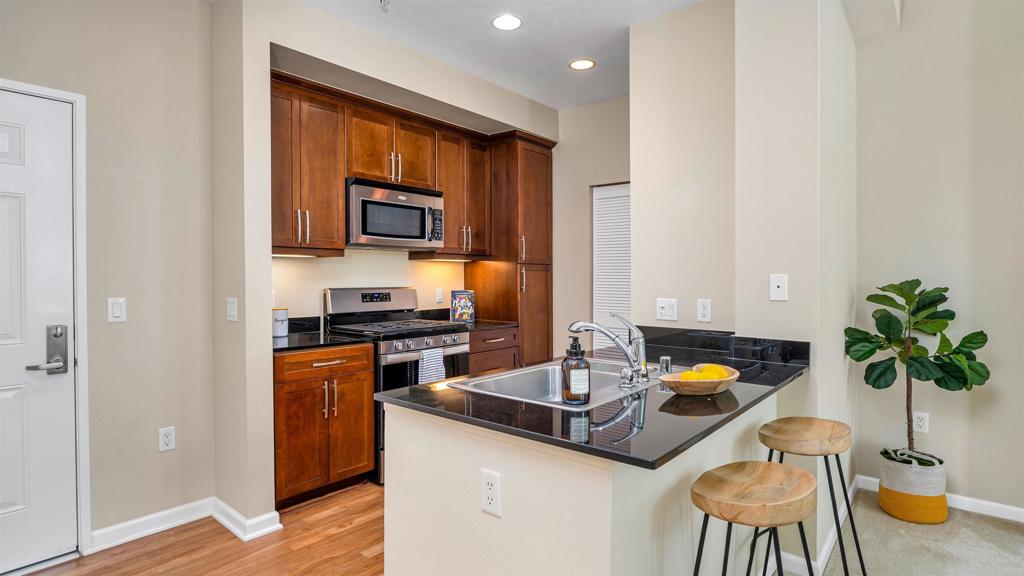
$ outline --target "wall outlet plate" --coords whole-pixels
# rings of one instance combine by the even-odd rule
[[[439,287],[435,289],[435,303],[439,304],[444,302],[443,293],[443,289]]]
[[[769,297],[770,301],[788,301],[788,274],[770,274],[770,290]]]
[[[929,431],[929,413],[915,411],[913,414],[913,431],[927,434]]]
[[[227,297],[226,302],[226,318],[228,321],[237,322],[238,320],[238,298],[234,297]]]
[[[711,299],[698,299],[697,304],[696,321],[704,323],[708,323],[712,322],[712,303]]]
[[[677,308],[677,298],[656,298],[656,320],[664,320],[673,321],[678,319]]]
[[[481,492],[481,508],[484,512],[500,518],[502,516],[501,497],[501,477],[499,473],[494,471],[481,468],[480,472]]]
[[[173,426],[160,428],[158,430],[158,452],[164,452],[174,450],[176,446],[175,427]]]

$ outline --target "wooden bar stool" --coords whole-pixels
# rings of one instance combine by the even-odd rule
[[[844,574],[849,575],[848,565],[839,517],[835,491],[829,461],[830,456],[834,457],[850,522],[862,575],[867,575],[839,454],[848,450],[852,441],[852,432],[850,427],[842,422],[826,419],[807,417],[786,417],[764,424],[758,431],[759,441],[770,449],[767,461],[772,461],[774,452],[778,451],[780,464],[787,453],[816,457],[821,456],[824,460]],[[766,547],[771,545],[772,535],[769,535],[769,541]]]
[[[754,527],[755,533],[751,543],[747,571],[749,576],[760,528],[765,530],[759,534],[775,535],[774,546],[777,574],[783,575],[778,532],[778,526],[798,524],[809,575],[813,572],[802,520],[811,515],[816,509],[816,482],[814,476],[804,470],[780,463],[756,461],[744,461],[724,465],[703,473],[691,487],[691,500],[704,514],[693,576],[699,574],[709,516],[713,516],[728,523],[722,572],[723,576],[727,574],[732,526],[738,524]]]

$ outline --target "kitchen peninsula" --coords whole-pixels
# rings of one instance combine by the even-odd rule
[[[755,437],[758,426],[776,417],[775,393],[806,373],[809,344],[735,337],[730,334],[646,329],[648,359],[670,354],[676,367],[716,361],[741,371],[741,379],[728,390],[715,396],[679,396],[658,387],[654,371],[650,383],[638,385],[639,391],[584,411],[457,389],[448,382],[389,391],[376,396],[385,406],[390,442],[385,461],[392,478],[385,486],[385,568],[387,574],[520,574],[543,573],[588,574],[654,574],[686,572],[691,566],[702,517],[689,502],[689,486],[703,471],[730,461],[766,458]],[[745,562],[750,532],[736,528],[733,554]],[[484,502],[483,476],[497,474],[496,503]],[[605,363],[610,373],[619,352],[600,350],[593,364]],[[722,555],[710,553],[705,568],[711,571]],[[716,541],[724,537],[724,525],[709,528]],[[424,546],[424,536],[445,546]],[[481,510],[490,503],[491,513]]]

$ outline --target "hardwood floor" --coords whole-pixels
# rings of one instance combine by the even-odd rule
[[[212,518],[207,518],[35,573],[48,576],[67,575],[191,575],[204,574],[224,576],[238,575],[341,574],[356,576],[375,576],[383,573],[383,488],[372,484],[361,484],[288,509],[281,513],[282,530],[247,543],[242,542]]]

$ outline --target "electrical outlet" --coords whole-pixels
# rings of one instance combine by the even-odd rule
[[[697,316],[696,318],[698,322],[709,323],[712,321],[712,303],[711,299],[697,299]]]
[[[500,473],[481,468],[481,508],[484,512],[500,518],[502,516],[501,503],[501,478]]]
[[[443,289],[439,287],[435,289],[435,303],[439,303],[437,304],[443,303],[444,299],[443,298]]]
[[[171,426],[158,429],[158,452],[164,452],[174,450],[176,446],[175,431],[175,426]]]
[[[237,322],[238,320],[238,298],[234,297],[226,297],[226,318],[228,321]]]
[[[929,413],[925,412],[919,412],[915,411],[913,414],[913,431],[927,434],[929,431]]]
[[[656,320],[667,320],[672,321],[677,320],[678,316],[677,311],[677,299],[673,298],[656,298]]]
[[[769,297],[770,301],[788,301],[788,274],[770,274],[770,290]]]

